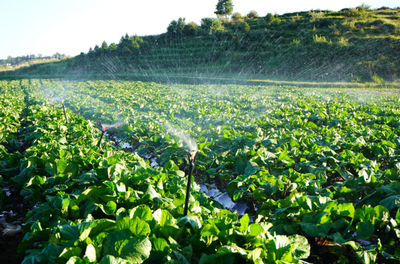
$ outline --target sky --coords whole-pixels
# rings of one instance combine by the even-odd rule
[[[127,33],[131,36],[135,35],[139,36],[154,35],[165,33],[170,22],[179,18],[184,18],[187,23],[194,22],[200,25],[201,19],[208,17],[216,17],[215,13],[217,0],[113,0],[0,0],[0,59],[5,59],[9,56],[15,57],[33,54],[37,55],[50,56],[58,52],[70,56],[76,56],[82,52],[87,53],[92,46],[99,45],[105,40],[108,44],[118,43],[121,37]],[[337,11],[345,8],[356,7],[364,3],[374,8],[385,6],[392,8],[400,6],[399,0],[338,0],[332,1],[310,0],[295,1],[241,0],[232,0],[234,7],[233,11],[246,15],[253,9],[262,17],[268,13],[281,14],[292,12],[314,10],[328,10]]]

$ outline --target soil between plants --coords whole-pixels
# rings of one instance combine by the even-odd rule
[[[24,235],[22,232],[18,233],[13,236],[8,236],[4,235],[2,231],[4,222],[15,225],[22,225],[24,221],[26,214],[30,210],[31,206],[23,201],[23,199],[20,195],[18,190],[13,186],[8,186],[10,194],[6,199],[1,210],[0,215],[3,215],[0,218],[1,223],[0,224],[0,263],[15,264],[20,264],[23,260],[25,256],[19,256],[17,252],[18,245],[22,242]]]

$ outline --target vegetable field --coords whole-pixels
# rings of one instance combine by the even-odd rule
[[[37,263],[269,263],[394,263],[400,260],[400,94],[397,90],[373,89],[313,89],[290,87],[230,85],[171,85],[126,81],[72,81],[52,79],[0,81],[0,184],[0,205],[4,207],[13,202],[7,193],[10,188],[19,192],[29,210],[21,226],[24,237],[18,248],[24,264]],[[229,195],[233,202],[248,205],[244,213],[226,209],[215,197],[206,195],[202,190],[213,186]],[[199,150],[193,172],[194,178],[190,194],[188,216],[184,215],[189,160],[188,151]]]

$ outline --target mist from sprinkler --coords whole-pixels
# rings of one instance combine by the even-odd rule
[[[168,133],[169,133],[179,138],[186,144],[190,151],[197,150],[197,145],[195,141],[189,136],[187,135],[182,131],[173,127],[168,123],[165,123],[164,125]]]

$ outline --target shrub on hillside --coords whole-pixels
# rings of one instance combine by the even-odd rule
[[[250,19],[255,19],[259,16],[258,15],[257,11],[253,10],[252,10],[247,14],[247,18]]]
[[[268,13],[265,18],[265,21],[269,24],[270,24],[275,20],[275,16],[270,13]]]
[[[193,22],[191,22],[187,24],[183,29],[183,33],[188,36],[195,36],[197,34],[198,28],[197,24]]]
[[[393,33],[395,33],[396,29],[396,26],[392,24],[386,23],[387,24],[383,24],[381,28],[384,32]]]
[[[231,20],[231,24],[239,24],[243,22],[244,22],[244,18],[243,17],[239,12],[236,12],[232,15]]]

